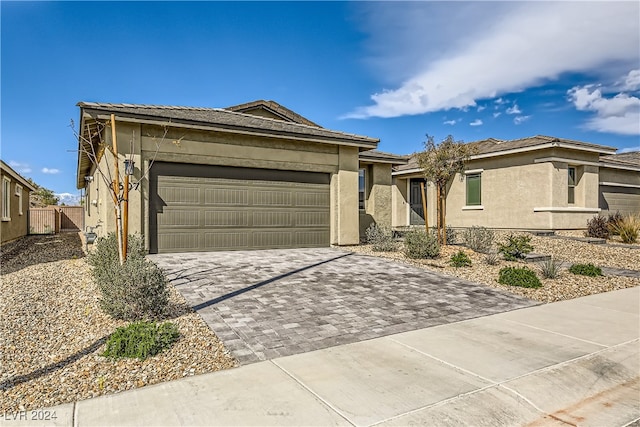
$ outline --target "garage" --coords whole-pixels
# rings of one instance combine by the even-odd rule
[[[600,185],[599,207],[604,211],[611,213],[619,212],[624,215],[640,212],[640,189],[630,185],[628,186]]]
[[[330,245],[330,175],[325,173],[186,164],[163,162],[156,162],[151,169],[149,207],[150,253],[312,247],[326,247]]]

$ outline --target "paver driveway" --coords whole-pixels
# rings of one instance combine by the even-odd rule
[[[435,273],[387,259],[356,254],[332,248],[165,254],[151,256],[189,303],[205,320],[241,364],[309,351],[511,310],[537,304],[530,300],[482,285]]]

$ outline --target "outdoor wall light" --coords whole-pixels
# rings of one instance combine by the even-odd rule
[[[134,167],[135,163],[133,160],[129,159],[125,159],[124,161],[125,171],[125,175],[132,176],[134,173]]]
[[[85,176],[84,178],[85,182],[92,182],[94,178],[92,177],[94,176]]]

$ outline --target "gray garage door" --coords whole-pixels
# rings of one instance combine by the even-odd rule
[[[150,191],[150,244],[151,253],[308,247],[327,247],[330,241],[330,207],[329,174],[314,173],[162,163],[155,163],[152,169]]]
[[[600,185],[599,206],[603,211],[603,213],[614,213],[618,211],[624,215],[640,212],[640,188],[635,188]]]

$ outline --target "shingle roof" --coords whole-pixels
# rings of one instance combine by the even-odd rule
[[[293,111],[272,100],[264,101],[266,100],[257,100],[254,101],[229,107],[226,108],[226,110],[244,113],[253,110],[259,109],[266,110],[275,115],[282,117],[283,120],[315,127],[321,128],[321,126],[313,122]]]
[[[31,191],[36,191],[35,185],[33,185],[23,177],[19,174],[11,167],[6,163],[0,159],[0,169],[4,171],[6,174],[11,176],[18,181],[24,186],[28,188]]]
[[[315,138],[337,143],[348,143],[374,149],[380,139],[321,128],[313,126],[279,120],[217,108],[190,107],[135,104],[120,104],[85,102],[80,102],[76,105],[86,110],[100,111],[125,115],[129,117],[144,119],[163,119],[178,123],[209,125],[224,129],[253,131],[270,134],[280,134],[293,137],[308,138]]]
[[[574,140],[554,137],[541,135],[534,136],[511,140],[502,140],[493,138],[467,143],[475,147],[476,153],[472,158],[476,156],[482,156],[501,155],[512,150],[531,149],[541,148],[545,146],[552,145],[562,146],[579,150],[586,150],[595,151],[601,154],[612,154],[617,150],[613,147],[600,145]],[[407,165],[396,167],[396,171],[411,170],[419,168],[415,156],[412,156]]]
[[[127,118],[135,121],[168,122],[183,126],[201,126],[206,129],[245,133],[249,135],[276,137],[297,141],[310,141],[331,144],[355,146],[361,149],[372,149],[376,147],[380,139],[322,128],[315,125],[314,126],[215,108],[134,104],[121,104],[86,102],[80,102],[76,105],[81,108],[81,117],[88,115],[94,117],[116,114],[120,118]],[[83,149],[79,148],[77,176],[77,187],[81,188],[84,184],[84,176],[90,169],[91,163]],[[86,144],[86,141],[79,140],[79,144]]]
[[[405,165],[408,161],[410,157],[409,155],[399,155],[381,151],[377,150],[370,150],[366,151],[359,152],[359,159],[365,161],[370,161],[376,163],[391,163],[395,165]]]
[[[604,156],[600,157],[600,162],[605,164],[609,164],[623,166],[628,166],[633,167],[640,168],[640,151],[633,151],[635,152],[630,152]]]

